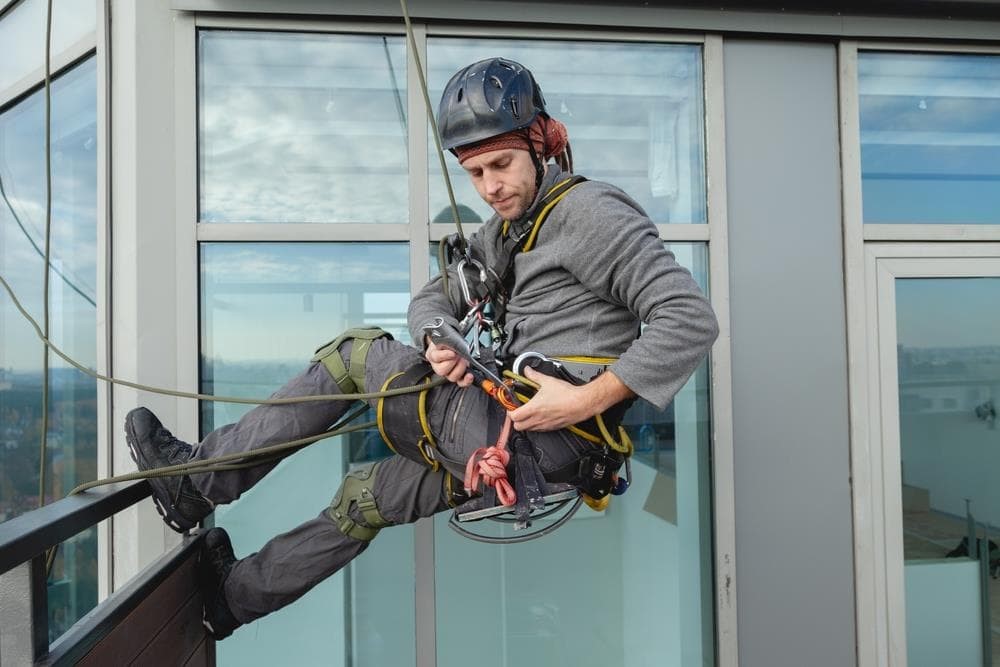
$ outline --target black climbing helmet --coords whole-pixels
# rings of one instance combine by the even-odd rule
[[[454,152],[454,148],[471,144],[515,130],[527,128],[539,114],[547,116],[542,92],[529,70],[519,63],[502,58],[491,58],[474,63],[457,72],[447,84],[442,95],[437,115],[437,122],[443,148]]]

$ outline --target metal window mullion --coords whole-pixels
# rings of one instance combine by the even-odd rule
[[[406,35],[402,20],[391,23],[382,23],[367,21],[363,18],[356,20],[338,20],[325,17],[307,18],[290,18],[278,15],[264,16],[245,16],[229,15],[225,16],[198,13],[194,15],[197,28],[278,32],[327,32],[369,34],[395,36]]]
[[[869,418],[870,350],[866,324],[869,320],[863,223],[862,219],[859,96],[857,75],[858,43],[843,40],[838,47],[839,100],[842,192],[842,231],[844,259],[845,305],[847,328],[849,431],[853,536],[855,568],[855,608],[856,656],[859,667],[873,667],[887,660],[884,593],[884,583],[879,563],[877,543],[880,539],[875,522],[876,502],[874,482],[876,475],[872,449],[871,424]]]
[[[415,294],[428,280],[430,265],[429,255],[430,235],[429,219],[428,118],[416,64],[408,39],[406,43],[409,180],[409,241],[411,294]],[[436,607],[434,518],[424,518],[414,525],[415,619],[415,663],[417,667],[434,667],[436,663]],[[427,28],[426,24],[412,23],[413,37],[425,75],[427,70]]]
[[[713,234],[712,230],[715,227],[711,223],[707,224],[656,224],[660,238],[672,242],[708,242]]]
[[[113,280],[111,255],[112,251],[111,198],[111,85],[110,12],[106,0],[98,3],[96,48],[97,76],[96,104],[97,136],[96,159],[97,186],[96,199],[96,251],[97,255],[96,314],[97,335],[96,372],[113,377],[112,352],[112,302]],[[111,450],[113,442],[113,391],[107,383],[97,381],[97,476],[101,478],[113,475],[113,456]],[[112,593],[114,579],[113,575],[112,520],[99,522],[97,530],[98,580],[97,597],[101,602]]]
[[[869,223],[863,225],[863,236],[866,241],[1000,241],[1000,217],[996,225],[984,224],[877,224]]]
[[[321,242],[352,242],[365,241],[388,242],[393,241],[404,242],[410,238],[410,224],[396,223],[391,224],[373,223],[225,223],[209,222],[196,224],[196,234],[198,242],[291,242],[298,241]]]
[[[1000,54],[1000,45],[981,45],[962,43],[930,42],[892,42],[868,40],[852,42],[856,51],[894,51],[912,53],[926,52],[931,53],[976,54],[989,55]]]
[[[200,305],[199,282],[200,269],[198,237],[198,168],[198,136],[197,33],[193,14],[177,11],[174,22],[174,121],[175,207],[177,280],[176,330],[177,380],[179,390],[196,392],[200,390],[200,342],[199,319]],[[180,437],[190,442],[200,441],[200,402],[178,399],[176,404]]]
[[[427,35],[434,37],[478,37],[490,39],[535,39],[581,41],[608,41],[630,43],[639,42],[662,43],[697,44],[705,41],[705,35],[686,33],[666,33],[662,31],[648,32],[624,31],[610,27],[604,30],[560,28],[538,28],[522,26],[505,26],[502,34],[498,33],[496,27],[488,24],[467,25],[433,24],[427,24]]]
[[[719,325],[720,333],[711,353],[712,467],[713,513],[715,548],[714,558],[716,627],[716,649],[719,667],[736,667],[738,660],[735,500],[734,486],[735,472],[733,442],[732,360],[729,303],[729,285],[728,206],[727,202],[723,38],[718,35],[708,35],[703,48],[704,104],[708,225],[696,225],[708,228],[707,233],[711,298]],[[672,231],[677,225],[665,226]]]
[[[67,70],[73,67],[95,49],[98,31],[88,33],[58,53],[53,54],[50,71],[50,77],[53,81]],[[12,101],[17,99],[44,84],[44,66],[39,66],[29,72],[21,78],[0,91],[0,110]]]

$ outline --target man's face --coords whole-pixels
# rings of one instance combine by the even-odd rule
[[[516,220],[524,214],[533,201],[536,193],[534,164],[529,153],[525,150],[509,148],[482,153],[467,159],[462,165],[469,175],[480,196],[505,220]]]

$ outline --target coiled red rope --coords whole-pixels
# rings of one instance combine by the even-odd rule
[[[508,415],[495,445],[490,447],[483,447],[474,451],[467,463],[464,484],[466,492],[472,494],[477,491],[479,481],[481,477],[484,484],[495,488],[498,499],[503,506],[513,506],[517,501],[516,494],[507,476],[506,467],[510,459],[510,453],[506,448],[512,426],[512,421]]]

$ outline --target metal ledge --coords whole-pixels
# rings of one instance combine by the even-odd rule
[[[34,558],[53,546],[58,544],[120,511],[137,503],[151,495],[151,489],[146,479],[128,483],[109,485],[68,497],[0,524],[0,575]]]

